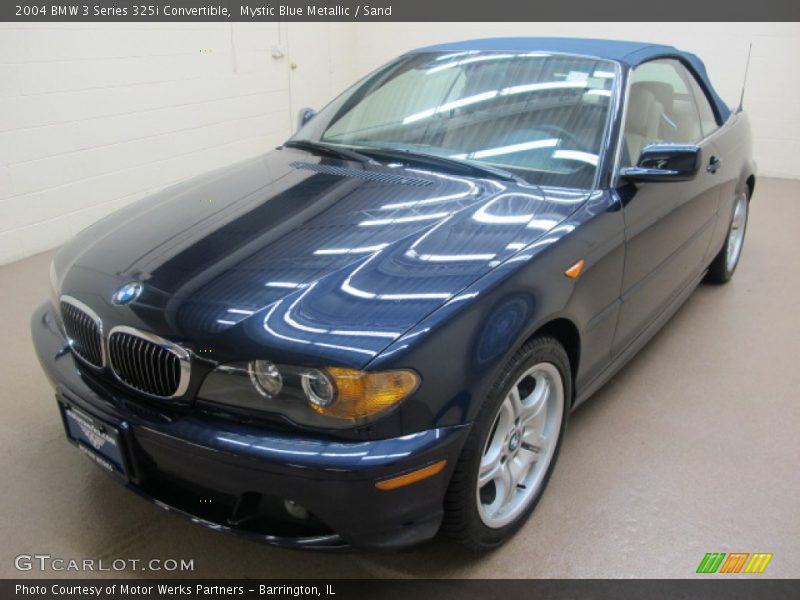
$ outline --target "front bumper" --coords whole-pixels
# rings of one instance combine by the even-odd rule
[[[32,319],[32,335],[38,357],[62,407],[76,409],[119,431],[125,460],[125,474],[117,477],[126,487],[165,508],[213,529],[235,533],[276,545],[307,548],[332,549],[353,546],[364,548],[394,548],[412,545],[434,537],[442,521],[444,494],[466,434],[468,427],[439,428],[391,439],[352,442],[310,437],[189,413],[171,412],[169,408],[146,404],[86,373],[73,357],[57,325],[50,303],[38,308]],[[446,468],[437,475],[395,490],[376,489],[375,482],[411,471],[446,458]],[[286,511],[286,499],[305,508],[311,516],[301,519]]]

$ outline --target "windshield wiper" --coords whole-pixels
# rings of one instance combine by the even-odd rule
[[[308,140],[290,140],[284,143],[282,147],[296,148],[318,154],[321,153],[338,158],[359,162],[376,164],[376,161],[371,157],[354,150],[336,145],[327,144]]]
[[[506,170],[497,167],[486,165],[463,159],[459,159],[400,148],[363,146],[358,148],[362,152],[403,161],[412,161],[419,164],[453,169],[476,176],[481,176],[524,184],[528,183],[523,179]]]
[[[368,153],[391,159],[437,167],[442,167],[476,176],[480,176],[518,183],[527,184],[525,180],[503,169],[462,159],[458,159],[401,148],[362,146],[357,150],[339,145],[307,140],[289,140],[283,144],[283,147],[302,149],[314,153],[322,153],[339,158],[373,164],[380,164]]]

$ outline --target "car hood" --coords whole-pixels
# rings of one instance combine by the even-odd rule
[[[586,193],[536,187],[409,168],[371,165],[318,158],[298,150],[282,149],[173,187],[114,213],[80,233],[55,257],[62,293],[73,295],[117,321],[190,342],[195,350],[231,356],[251,352],[283,362],[363,365],[433,310],[457,297],[461,290],[563,221],[586,199]],[[112,306],[111,297],[121,285],[134,281],[143,283],[142,295],[127,307]]]

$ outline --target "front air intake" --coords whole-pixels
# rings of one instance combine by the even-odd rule
[[[174,399],[182,396],[188,387],[190,374],[190,355],[185,349],[160,337],[128,327],[119,326],[112,329],[108,339],[108,360],[110,368],[118,380],[125,385],[139,392],[162,399]]]
[[[296,162],[289,162],[290,166],[296,169],[301,169],[313,171],[322,174],[363,179],[380,183],[391,184],[405,185],[417,187],[425,187],[434,184],[431,180],[418,177],[413,177],[390,173],[383,171],[360,169],[314,163]]]

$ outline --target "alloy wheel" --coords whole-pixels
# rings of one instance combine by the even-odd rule
[[[737,201],[726,245],[726,268],[728,272],[732,272],[738,262],[742,249],[747,221],[748,201],[746,195],[741,195]]]
[[[522,513],[537,495],[556,449],[564,410],[564,384],[558,368],[551,363],[541,362],[527,369],[512,386],[498,410],[481,458],[476,487],[478,511],[481,519],[486,526],[497,529],[506,526]]]

